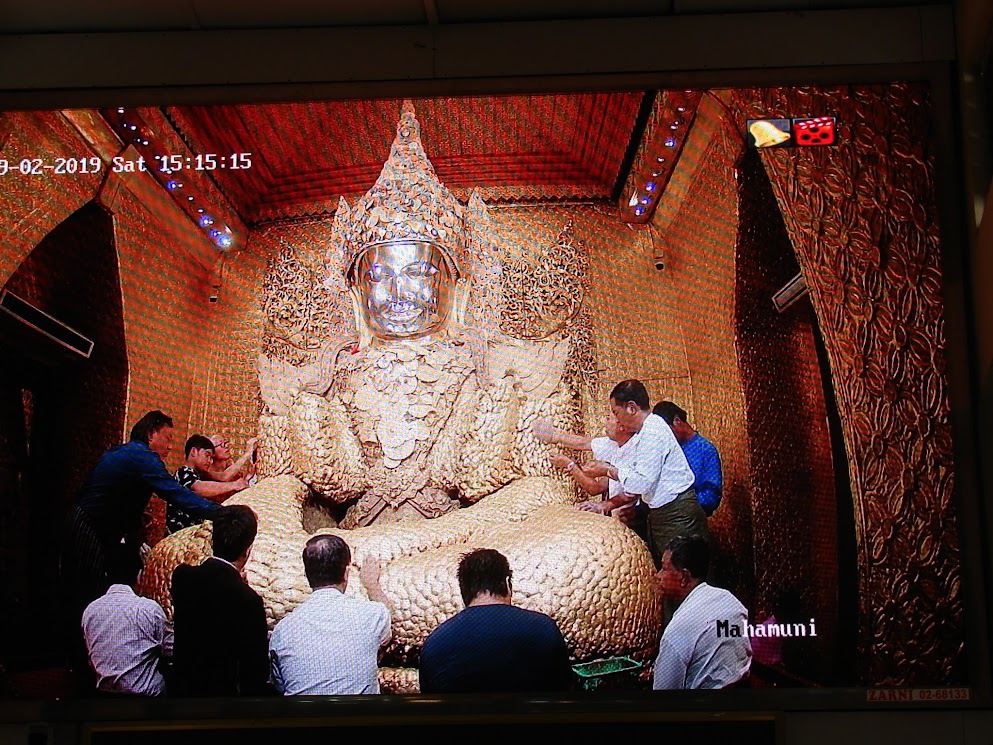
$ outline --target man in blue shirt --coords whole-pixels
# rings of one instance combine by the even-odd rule
[[[78,627],[80,615],[88,603],[104,594],[109,586],[106,568],[107,558],[123,550],[137,555],[144,541],[144,513],[153,492],[171,505],[176,505],[193,516],[211,519],[225,509],[220,505],[201,498],[177,482],[167,471],[164,461],[172,448],[173,426],[171,418],[159,411],[152,411],[141,418],[132,429],[129,442],[112,448],[102,455],[81,492],[69,517],[61,564],[63,588],[72,595],[74,625]]]
[[[569,653],[560,630],[552,618],[544,614],[512,606],[511,570],[507,558],[494,549],[478,549],[463,556],[458,569],[458,579],[465,609],[437,627],[425,641],[421,655],[419,673],[421,693],[539,692],[567,690],[571,682]]]
[[[722,473],[719,455],[715,446],[700,434],[687,422],[687,412],[671,401],[661,401],[654,406],[653,413],[663,418],[668,423],[681,447],[695,478],[694,486],[700,506],[709,518],[719,505],[722,495]]]

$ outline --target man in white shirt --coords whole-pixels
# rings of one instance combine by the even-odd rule
[[[663,634],[654,669],[654,689],[716,689],[742,683],[749,674],[752,652],[747,630],[748,612],[735,596],[726,590],[710,586],[704,581],[709,567],[709,549],[706,541],[699,537],[680,537],[672,540],[664,553],[662,569],[658,576],[664,598],[678,605]]]
[[[271,681],[278,691],[287,695],[323,695],[378,694],[380,690],[378,679],[378,656],[380,648],[391,639],[391,622],[387,599],[379,583],[380,563],[373,557],[365,557],[360,572],[360,580],[371,600],[344,595],[347,586],[351,553],[347,543],[338,536],[318,534],[307,542],[303,554],[305,572],[313,591],[308,599],[276,625],[270,639]]]
[[[591,438],[571,433],[556,427],[549,420],[539,419],[532,423],[532,432],[542,442],[561,445],[570,449],[580,451],[592,451],[594,460],[583,467],[579,465],[570,457],[560,454],[553,454],[550,459],[552,464],[570,475],[579,487],[592,496],[602,496],[603,500],[591,500],[579,503],[577,507],[581,510],[615,516],[647,542],[647,507],[641,501],[639,496],[624,494],[620,482],[603,475],[603,468],[608,465],[633,465],[635,448],[631,443],[632,433],[620,427],[612,415],[608,418],[605,428],[606,436]]]
[[[617,465],[603,464],[600,469],[603,475],[619,482],[622,493],[639,495],[648,508],[648,543],[657,567],[661,566],[662,554],[670,540],[678,536],[708,536],[706,516],[698,503],[692,487],[695,477],[679,444],[667,423],[661,418],[651,413],[647,390],[640,381],[631,379],[617,383],[610,395],[610,408],[619,425],[634,434],[627,446],[634,449],[630,463],[626,461]]]
[[[82,615],[82,628],[90,662],[97,676],[97,691],[102,693],[156,696],[165,694],[165,683],[159,662],[172,655],[173,635],[162,607],[153,600],[136,595],[133,588],[142,566],[136,553],[121,550],[111,563],[109,573],[112,584],[106,593],[89,604]]]

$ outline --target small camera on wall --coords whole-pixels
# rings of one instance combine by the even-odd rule
[[[653,234],[651,235],[652,247],[652,261],[655,269],[660,272],[665,269],[666,259],[666,248],[665,244],[660,237]]]
[[[656,271],[664,271],[666,263],[667,245],[660,234],[649,224],[647,234],[652,262]]]
[[[213,285],[211,289],[208,299],[208,303],[215,303],[218,301],[220,285]]]

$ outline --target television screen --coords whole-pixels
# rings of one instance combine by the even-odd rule
[[[263,642],[255,683],[284,692],[418,693],[431,666],[429,692],[458,691],[459,655],[482,654],[494,690],[583,689],[854,687],[920,689],[914,696],[950,701],[968,696],[958,513],[930,100],[927,85],[901,83],[838,86],[633,90],[430,98],[153,106],[6,112],[0,120],[0,353],[0,573],[3,601],[0,660],[7,699],[71,698],[126,691],[126,677],[110,673],[99,627],[122,617],[116,606],[93,611],[130,557],[143,561],[136,587],[165,617],[154,653],[166,659],[174,610],[176,661],[154,692],[180,696],[195,669],[202,692],[229,695],[250,690],[207,685],[231,660],[210,645]],[[247,583],[245,617],[222,595],[182,592],[177,566],[198,566],[214,553]],[[493,634],[561,635],[566,676],[552,685],[537,657],[486,639]],[[228,522],[218,549],[211,512],[184,488],[215,504],[250,506],[258,532],[247,556]],[[320,661],[365,647],[372,671],[357,689],[332,688]],[[537,612],[474,627],[475,648],[451,620],[486,603]],[[336,617],[313,588],[352,609]],[[302,650],[313,657],[303,673],[287,660]]]

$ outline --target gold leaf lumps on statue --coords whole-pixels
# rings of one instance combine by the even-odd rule
[[[478,467],[461,473],[457,483],[460,493],[467,502],[475,502],[507,483],[508,475],[514,473],[514,465],[511,459],[514,435],[522,397],[514,388],[514,380],[505,377],[480,394],[474,419],[465,439],[462,443],[460,457],[472,461]]]
[[[189,527],[169,537],[174,540],[162,541],[148,554],[137,587],[139,594],[156,599],[171,618],[172,612],[171,583],[173,569],[182,564],[198,565],[212,554],[210,523]]]
[[[462,608],[455,572],[461,555],[476,547],[492,547],[506,554],[514,571],[515,601],[521,606],[547,613],[557,620],[576,659],[642,651],[657,642],[659,602],[650,555],[635,534],[612,520],[571,509],[572,495],[561,483],[529,477],[505,488],[484,503],[431,520],[345,531],[332,529],[320,531],[342,536],[351,546],[355,570],[367,556],[376,556],[384,565],[382,584],[391,603],[394,639],[389,651],[395,660],[406,660],[436,626]],[[270,627],[304,601],[310,592],[302,567],[301,550],[309,535],[302,527],[301,515],[308,488],[290,476],[269,479],[239,495],[235,501],[253,507],[259,519],[259,534],[245,571],[249,582],[263,597]],[[178,563],[199,563],[209,555],[210,523],[180,532],[157,545],[148,557],[141,590],[169,607],[169,578]],[[364,592],[359,583],[350,583],[347,594],[361,596]]]
[[[368,486],[361,450],[350,429],[350,419],[341,401],[308,393],[300,393],[292,406],[287,422],[289,435],[288,442],[292,472],[318,494],[338,502],[345,501],[358,495]]]
[[[467,260],[468,278],[471,286],[465,295],[468,307],[462,307],[458,322],[464,329],[480,381],[484,386],[490,382],[487,360],[487,347],[499,334],[499,320],[504,301],[503,292],[503,263],[500,258],[513,255],[513,247],[499,244],[501,236],[486,205],[477,193],[473,191],[464,212],[466,223],[472,228],[466,231],[470,242]]]
[[[259,418],[258,460],[256,464],[256,473],[261,478],[290,474],[292,470],[291,449],[288,437],[288,416],[277,416],[269,414],[262,414]]]
[[[616,521],[579,511],[565,505],[550,505],[534,511],[527,520],[517,524],[505,524],[484,533],[474,533],[466,543],[453,544],[433,552],[407,556],[392,562],[383,586],[395,602],[399,621],[393,624],[395,653],[419,648],[433,629],[462,609],[456,572],[461,556],[476,548],[494,548],[507,556],[513,571],[514,601],[519,606],[551,615],[556,620],[574,657],[580,660],[648,650],[657,645],[660,598],[650,554],[636,535]]]
[[[380,667],[378,673],[381,691],[387,694],[415,694],[420,692],[419,681],[419,672],[417,668]]]
[[[574,658],[580,661],[634,652],[657,650],[661,598],[650,553],[637,535],[617,521],[564,506],[549,506],[537,511],[517,530],[504,526],[487,536],[488,544],[507,556],[513,570],[514,601],[520,606],[548,614],[556,620]]]
[[[514,338],[500,330],[500,312],[505,303],[503,261],[522,254],[512,233],[500,233],[478,196],[465,209],[439,181],[422,148],[412,108],[405,107],[390,158],[374,188],[351,209],[341,201],[332,226],[298,235],[330,235],[323,258],[309,242],[274,268],[269,333],[276,345],[300,350],[302,362],[263,354],[258,365],[263,398],[260,474],[272,475],[229,501],[251,506],[259,515],[259,533],[245,574],[264,599],[270,626],[295,608],[309,594],[301,553],[324,504],[344,500],[341,527],[321,529],[343,537],[352,549],[353,569],[373,555],[383,563],[382,583],[393,607],[394,642],[388,663],[409,663],[432,628],[461,607],[454,575],[461,554],[475,546],[505,547],[520,578],[542,577],[556,602],[528,591],[520,599],[555,615],[577,657],[639,651],[659,630],[653,606],[654,570],[643,546],[610,519],[575,512],[576,488],[549,463],[550,448],[531,437],[530,422],[541,414],[572,430],[581,417],[576,381],[566,371],[576,350],[571,338],[584,297],[585,254],[566,232],[541,255],[551,257],[538,323],[551,332],[540,338]],[[314,295],[318,302],[337,302],[347,295],[352,314],[329,331],[320,329],[303,305],[307,282],[324,285],[332,295]],[[180,554],[172,544],[193,540],[180,532],[153,548],[149,578],[168,576]],[[167,585],[149,580],[152,594],[167,592]],[[362,597],[362,584],[352,581],[346,592]],[[573,297],[557,299],[554,282]],[[188,558],[203,551],[202,538]],[[295,341],[296,334],[323,336]],[[400,671],[396,686],[410,676]]]

